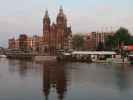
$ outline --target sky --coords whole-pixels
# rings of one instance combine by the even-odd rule
[[[60,6],[63,6],[64,12],[66,14],[68,21],[68,25],[71,25],[73,33],[88,33],[92,31],[107,31],[116,30],[121,26],[129,29],[130,32],[133,33],[133,0],[0,0],[0,46],[7,46],[8,42],[8,39],[14,37],[18,37],[20,33],[21,34],[24,33],[31,36],[36,34],[37,35],[42,35],[42,20],[45,13],[45,10],[48,9],[50,18],[52,22],[55,22],[58,11]]]

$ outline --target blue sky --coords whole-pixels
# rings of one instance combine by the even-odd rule
[[[73,33],[80,32],[85,32],[83,33],[94,31],[102,31],[100,30],[107,31],[105,30],[110,31],[112,26],[113,31],[114,30],[115,30],[121,26],[128,28],[132,33],[133,31],[133,4],[133,0],[0,0],[0,27],[0,46],[7,45],[7,42],[8,38],[15,37],[22,33],[25,33],[29,35],[37,34],[42,35],[42,19],[44,15],[46,7],[49,11],[49,13],[51,20],[55,22],[55,19],[58,12],[59,6],[62,5],[64,9],[65,14],[67,15],[68,21],[68,25],[71,25]]]

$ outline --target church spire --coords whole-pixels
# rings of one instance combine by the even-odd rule
[[[44,19],[49,19],[49,16],[47,8],[45,11]]]
[[[47,8],[45,11],[44,19],[44,23],[50,24],[50,20]]]
[[[67,19],[65,14],[64,13],[62,5],[61,7],[60,5],[59,12],[56,19],[57,25],[66,26],[67,26]]]
[[[49,17],[48,10],[46,8],[45,14],[43,20],[43,34],[45,34],[49,32],[50,32],[50,25],[51,21]]]
[[[45,17],[46,17],[50,16],[48,14],[48,10],[46,8],[45,13]]]
[[[63,8],[64,7],[60,6],[59,13],[62,13],[63,15]]]

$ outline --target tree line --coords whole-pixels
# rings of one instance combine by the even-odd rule
[[[121,44],[128,45],[133,45],[133,35],[132,37],[131,33],[129,33],[128,29],[124,28],[125,27],[120,27],[115,33],[114,35],[109,35],[106,37],[105,38],[105,42],[103,43],[104,42],[99,42],[99,43],[95,49],[99,51],[106,50],[114,50],[118,49]],[[77,34],[73,35],[73,41],[72,39],[73,43],[72,41],[73,45],[73,49],[78,50],[85,50],[84,43],[85,45],[85,39],[83,34]]]

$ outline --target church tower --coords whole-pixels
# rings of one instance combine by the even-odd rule
[[[56,23],[57,21],[57,26],[61,28],[65,28],[67,25],[67,20],[66,16],[63,11],[63,7],[61,6],[59,10],[59,12],[57,16]]]
[[[67,24],[67,20],[66,16],[63,11],[63,7],[61,6],[59,10],[59,12],[56,19],[57,27],[57,48],[59,49],[63,49],[64,47],[64,37],[65,39],[64,35],[65,31],[66,33]]]
[[[44,36],[50,33],[50,24],[51,22],[48,14],[48,10],[46,10],[45,13],[45,15],[43,19],[43,36]]]

